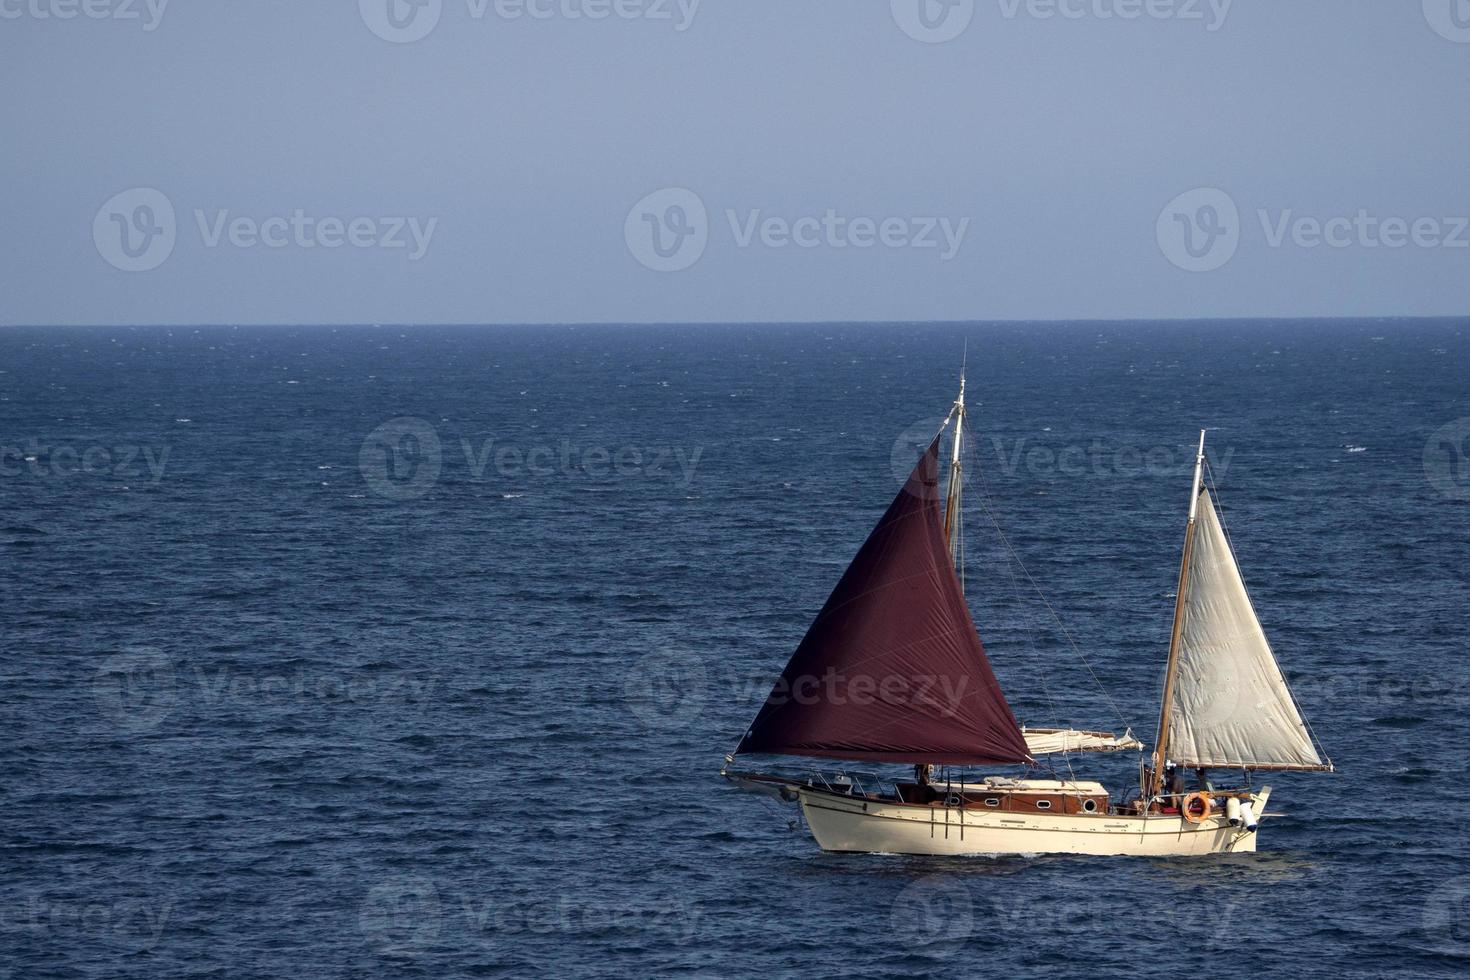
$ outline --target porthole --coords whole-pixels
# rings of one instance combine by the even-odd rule
[[[1084,812],[1091,813],[1095,812],[1097,808],[1096,801],[1090,799],[1084,801],[1082,807]]]
[[[1047,810],[1051,808],[1052,804],[1050,800],[1041,800],[1036,803],[1036,808],[1043,810]]]
[[[996,807],[1000,805],[1000,800],[994,797],[985,799],[985,805],[989,807]]]

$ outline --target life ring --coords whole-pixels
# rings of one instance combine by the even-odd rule
[[[1209,794],[1201,792],[1193,792],[1185,796],[1180,806],[1180,811],[1186,821],[1192,824],[1200,824],[1211,816],[1213,809],[1213,800]]]

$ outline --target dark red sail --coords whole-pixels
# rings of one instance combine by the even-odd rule
[[[825,603],[738,748],[739,753],[773,753],[885,762],[952,764],[1003,764],[1029,761],[1027,745],[986,658],[969,613],[945,543],[937,486],[939,441],[936,437]]]

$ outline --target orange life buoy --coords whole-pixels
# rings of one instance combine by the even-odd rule
[[[1201,792],[1192,792],[1183,799],[1180,807],[1180,811],[1186,821],[1192,824],[1199,824],[1210,817],[1213,811],[1213,800],[1209,794]]]

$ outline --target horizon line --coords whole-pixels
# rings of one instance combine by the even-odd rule
[[[324,327],[336,328],[539,327],[656,327],[809,326],[910,326],[1089,325],[1246,322],[1253,323],[1280,322],[1324,322],[1402,321],[1407,322],[1470,321],[1470,312],[1460,314],[1382,314],[1327,316],[1258,315],[1246,316],[1170,317],[1116,317],[1024,319],[843,320],[657,320],[527,321],[474,321],[370,322],[365,321],[229,322],[224,321],[136,323],[0,323],[0,329],[93,329],[194,328],[222,329],[248,327],[287,328]]]

